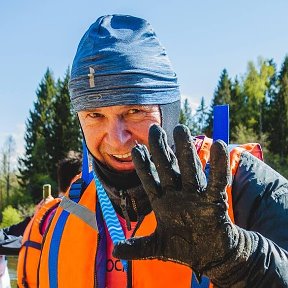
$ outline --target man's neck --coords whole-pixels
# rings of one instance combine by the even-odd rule
[[[122,172],[115,171],[109,168],[105,165],[95,159],[93,159],[95,172],[109,185],[114,187],[118,190],[126,190],[135,187],[140,186],[141,182],[135,170],[131,172]]]

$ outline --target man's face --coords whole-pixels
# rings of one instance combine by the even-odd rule
[[[85,137],[88,148],[95,158],[110,168],[117,171],[130,171],[134,170],[134,166],[131,155],[131,150],[135,145],[136,143],[145,144],[148,148],[148,135],[150,126],[154,124],[161,125],[161,117],[160,110],[158,105],[128,105],[126,106],[116,106],[97,108],[90,111],[80,111],[78,114]]]

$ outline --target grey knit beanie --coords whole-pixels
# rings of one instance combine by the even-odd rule
[[[180,100],[180,93],[177,79],[165,50],[158,39],[149,23],[142,19],[126,15],[109,15],[98,18],[96,22],[92,24],[81,40],[74,59],[71,72],[71,79],[69,84],[70,96],[75,111],[90,110],[94,108],[118,105],[143,104],[166,104],[175,102]]]

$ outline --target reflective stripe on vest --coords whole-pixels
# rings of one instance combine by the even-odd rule
[[[78,213],[70,213],[62,208],[67,208],[59,205],[50,226],[43,244],[42,253],[40,261],[39,274],[39,287],[43,287],[47,288],[54,287],[94,287],[94,263],[96,252],[98,234],[95,225],[91,225],[91,221],[86,221],[88,217],[80,218]],[[96,217],[94,213],[96,204],[95,183],[92,181],[88,186],[77,204],[85,207],[85,211],[89,210]],[[81,265],[80,258],[85,263],[89,263],[89,265]],[[76,192],[72,195],[77,198]],[[88,243],[94,243],[91,247]],[[70,195],[64,195],[68,198]]]
[[[74,215],[79,218],[85,223],[95,230],[98,231],[95,214],[84,206],[77,203],[80,199],[82,192],[82,188],[86,188],[87,183],[81,181],[83,180],[79,178],[76,182],[71,185],[69,193],[71,196],[72,200],[64,196],[59,206],[63,209],[55,227],[51,241],[51,246],[54,248],[49,250],[49,278],[50,288],[58,288],[58,266],[59,262],[58,260],[59,256],[59,252],[62,234],[64,230],[65,225],[69,215]]]
[[[65,196],[64,196],[59,206],[60,206],[66,211],[70,214],[73,214],[79,218],[84,222],[90,226],[95,230],[98,231],[97,223],[96,221],[95,214],[88,209],[86,207],[79,204],[78,204],[72,200],[71,200]]]

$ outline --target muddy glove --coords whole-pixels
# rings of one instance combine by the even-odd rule
[[[135,167],[150,201],[157,220],[157,228],[152,235],[145,237],[128,239],[115,246],[114,256],[124,259],[148,259],[155,258],[177,262],[187,265],[200,274],[222,263],[236,251],[239,237],[238,228],[231,221],[227,212],[227,196],[225,189],[229,180],[229,161],[227,148],[224,142],[220,141],[215,142],[211,147],[210,170],[208,184],[188,128],[179,124],[174,130],[174,136],[177,159],[168,145],[165,132],[161,127],[154,125],[149,132],[149,144],[153,160],[152,162],[147,148],[143,145],[137,145],[132,152]]]

